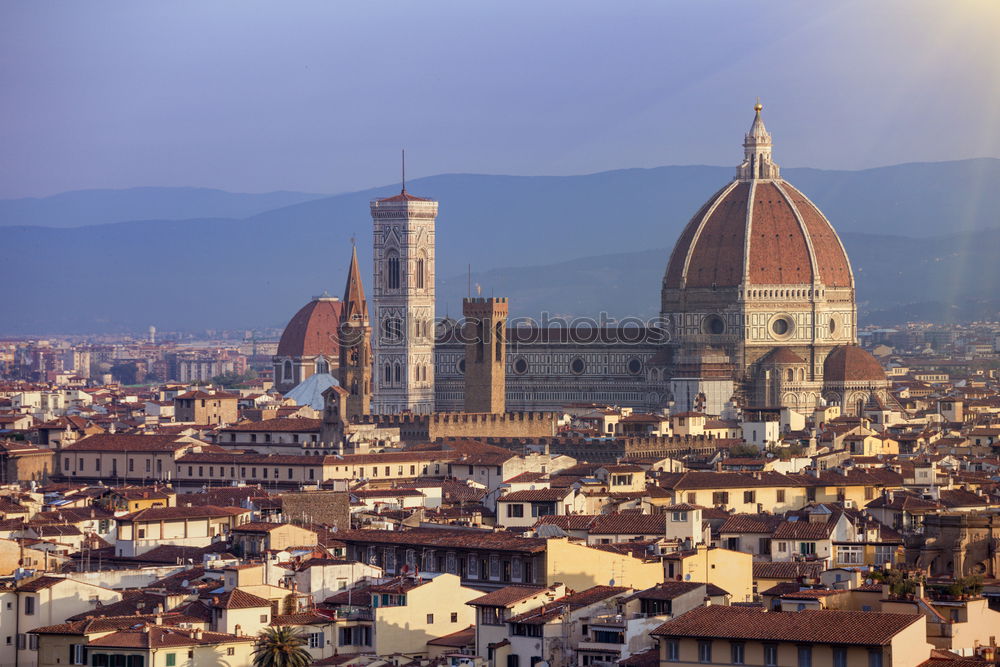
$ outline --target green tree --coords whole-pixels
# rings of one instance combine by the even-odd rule
[[[261,633],[253,653],[253,667],[307,667],[312,661],[312,657],[306,648],[306,638],[297,632],[290,626],[276,626],[265,628]]]
[[[761,452],[755,445],[747,443],[741,443],[731,447],[729,451],[729,456],[733,458],[758,458],[761,456]]]
[[[247,384],[255,381],[258,377],[256,372],[251,369],[246,372],[241,374],[237,373],[225,373],[211,378],[211,383],[217,385],[227,388]]]

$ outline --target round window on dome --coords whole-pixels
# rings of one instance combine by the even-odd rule
[[[719,335],[725,332],[725,324],[722,318],[717,315],[710,315],[703,320],[702,325],[702,332],[706,334]]]
[[[466,369],[466,363],[464,358],[460,359],[457,365],[457,369],[459,373],[464,374]]]
[[[628,372],[633,375],[639,375],[642,370],[642,362],[637,358],[631,358],[627,364]]]
[[[793,324],[789,318],[782,316],[773,320],[771,324],[771,330],[773,334],[778,337],[785,337],[791,334],[793,328]]]
[[[835,318],[831,317],[829,321],[829,331],[832,335],[836,332],[837,328],[837,323]]]
[[[585,363],[582,358],[577,357],[572,360],[570,364],[570,368],[571,372],[578,375],[583,373],[585,369]]]
[[[519,358],[515,360],[513,366],[514,372],[518,374],[524,374],[528,369],[528,365],[527,361],[523,358]]]

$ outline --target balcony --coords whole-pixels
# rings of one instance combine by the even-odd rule
[[[348,607],[342,606],[335,609],[335,620],[342,621],[374,621],[374,611],[368,607],[352,606]]]

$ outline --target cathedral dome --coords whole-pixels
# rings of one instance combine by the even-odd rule
[[[672,252],[664,279],[664,289],[703,288],[730,288],[745,285],[775,286],[820,284],[826,287],[853,288],[853,278],[848,258],[840,240],[830,223],[814,204],[798,190],[779,177],[778,166],[771,161],[771,142],[757,107],[754,122],[745,140],[745,161],[738,169],[736,179],[713,195],[701,208],[685,227]]]
[[[827,357],[824,363],[824,380],[835,382],[851,382],[886,381],[886,376],[883,367],[870,353],[855,345],[846,345],[835,348]]]
[[[293,316],[284,330],[277,349],[277,356],[286,357],[296,357],[322,355],[328,355],[336,357],[339,353],[338,333],[343,303],[335,297],[322,296],[316,297],[302,308]]]

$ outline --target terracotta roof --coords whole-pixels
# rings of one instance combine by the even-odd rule
[[[315,625],[331,623],[332,619],[317,612],[312,611],[298,613],[275,616],[271,622],[271,626],[294,625]]]
[[[400,194],[375,200],[376,201],[381,203],[388,202],[399,202],[420,201],[425,202],[434,200],[415,196],[405,191],[405,188]]]
[[[257,486],[241,486],[239,487],[224,487],[212,488],[194,493],[181,495],[178,502],[183,504],[196,506],[205,505],[213,505],[222,507],[233,506],[238,506],[247,499],[254,501],[269,498],[271,494]]]
[[[16,585],[17,591],[28,592],[35,592],[47,589],[65,580],[63,577],[56,577],[43,575],[33,579],[23,580]]]
[[[474,646],[476,637],[476,629],[475,625],[471,625],[466,628],[444,636],[426,641],[427,645],[452,647],[455,648],[463,648],[469,646]]]
[[[215,607],[226,609],[241,609],[265,607],[270,608],[271,604],[269,600],[260,597],[249,593],[238,588],[236,588],[217,596],[213,596],[212,602]]]
[[[846,382],[869,381],[886,381],[885,372],[880,363],[868,352],[857,346],[846,345],[837,347],[829,354],[824,362],[824,381]]]
[[[241,422],[219,429],[219,433],[238,432],[295,432],[300,433],[305,432],[310,433],[319,431],[323,420],[299,417],[285,417],[260,421],[249,421]]]
[[[407,530],[360,530],[338,531],[337,539],[348,544],[402,544],[428,547],[482,549],[528,553],[537,553],[545,550],[546,540],[537,538],[525,538],[506,533],[481,530],[457,530],[438,528],[420,528]]]
[[[543,624],[561,615],[567,610],[573,610],[588,606],[616,596],[622,595],[633,590],[625,587],[601,586],[596,586],[580,592],[570,594],[531,610],[516,615],[508,619],[506,623],[521,623],[534,625]]]
[[[752,566],[752,575],[754,579],[782,579],[793,580],[799,577],[817,578],[824,568],[821,562],[773,562],[753,561]]]
[[[343,302],[330,298],[316,298],[305,305],[293,316],[284,329],[276,351],[277,356],[286,356],[290,357],[324,355],[339,356],[339,328],[343,306]]]
[[[191,446],[199,443],[182,440],[178,435],[143,435],[121,434],[95,434],[83,438],[62,448],[64,452],[84,451],[145,452],[173,452],[181,448]]]
[[[799,643],[818,643],[844,645],[877,646],[887,645],[896,635],[915,623],[926,623],[921,614],[896,614],[892,613],[821,610],[794,612],[768,612],[756,608],[711,606],[696,608],[661,625],[650,633],[655,636],[709,638],[757,641],[781,641]]]
[[[181,399],[239,399],[240,395],[224,392],[210,392],[202,390],[193,390],[178,395],[174,398]]]
[[[234,527],[232,532],[268,533],[278,528],[285,526],[289,526],[293,525],[288,523],[268,522],[247,522]],[[302,527],[298,527],[304,530],[309,530]]]
[[[822,213],[797,190],[784,181],[757,182],[750,202],[751,184],[746,182],[736,182],[723,188],[713,195],[695,215],[682,232],[671,254],[664,280],[665,288],[698,287],[736,287],[744,282],[744,272],[748,274],[747,284],[778,285],[805,285],[814,282],[813,261],[819,274],[817,278],[829,287],[850,287],[853,283],[849,262],[837,235]]]
[[[540,594],[546,590],[543,586],[507,586],[506,587],[493,591],[487,594],[469,601],[466,604],[474,606],[487,606],[506,607],[523,600],[529,599]]]
[[[790,539],[817,540],[830,539],[837,522],[831,521],[826,522],[794,521],[793,522],[785,521],[779,524],[772,535],[772,539]]]
[[[210,632],[200,632],[200,638],[195,640],[194,636],[197,631],[172,627],[154,626],[146,626],[141,629],[118,630],[100,638],[90,639],[87,646],[123,648],[148,648],[175,647],[236,642],[255,642],[257,638],[253,636],[240,636]]]
[[[666,528],[666,516],[662,514],[652,515],[627,512],[628,513],[618,513],[597,515],[589,531],[590,534],[598,535],[603,534],[651,535],[662,535]]]
[[[251,511],[246,509],[231,507],[219,507],[207,505],[192,507],[151,507],[133,512],[117,517],[117,521],[152,521],[173,520],[191,518],[216,518],[239,515]]]
[[[633,597],[638,599],[659,600],[671,600],[707,585],[704,583],[689,581],[666,581],[650,588],[637,592]]]
[[[772,471],[762,471],[757,473],[741,472],[689,471],[682,473],[674,473],[662,475],[659,480],[659,485],[665,488],[679,490],[719,489],[753,487],[791,487],[802,486],[801,482],[791,476]]]
[[[719,528],[719,534],[734,533],[750,533],[771,534],[782,521],[782,517],[768,514],[738,514],[730,516]]]
[[[540,489],[517,491],[508,493],[498,498],[497,502],[532,502],[561,501],[574,491],[570,488],[549,488],[545,489]]]
[[[99,610],[92,610],[86,613],[90,618],[71,619],[64,623],[36,628],[30,632],[41,634],[79,635],[93,633],[98,633],[140,627],[148,623],[153,623],[157,621],[163,625],[173,625],[189,622],[198,622],[200,619],[177,613],[111,616],[101,616],[93,617],[96,612],[104,610],[108,607],[104,607]]]

